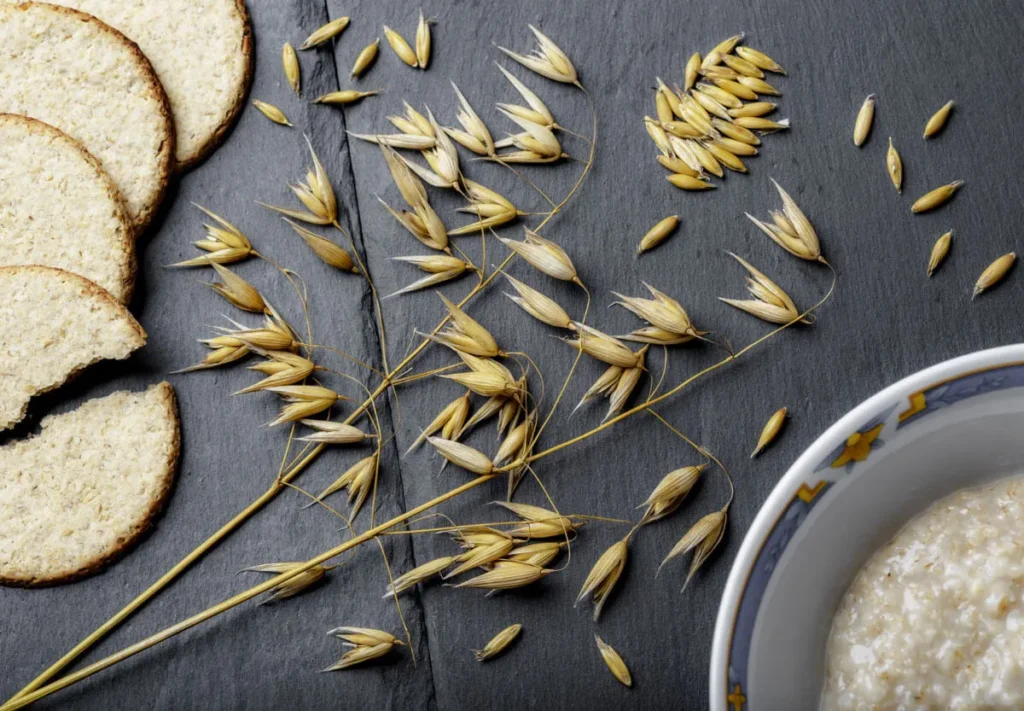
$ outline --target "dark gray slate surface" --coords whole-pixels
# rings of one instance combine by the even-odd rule
[[[317,674],[342,652],[323,632],[340,623],[400,629],[394,607],[378,599],[387,579],[375,546],[355,550],[319,591],[273,606],[246,605],[40,704],[47,708],[110,709],[165,708],[700,708],[707,705],[706,673],[715,612],[731,559],[758,507],[785,469],[828,423],[889,382],[946,358],[1019,339],[1020,275],[972,304],[969,286],[992,258],[1020,246],[1019,118],[1024,106],[1016,69],[1024,15],[1015,3],[755,3],[438,2],[423,9],[437,19],[433,61],[427,73],[404,68],[387,47],[359,85],[387,91],[344,112],[295,100],[280,74],[280,44],[300,41],[325,19],[347,13],[354,21],[334,50],[301,54],[306,97],[344,86],[354,57],[387,23],[412,39],[418,7],[401,2],[250,2],[258,47],[254,96],[282,107],[300,130],[278,128],[250,109],[214,157],[177,184],[160,225],[142,243],[142,279],[134,309],[150,333],[150,344],[128,367],[101,367],[34,408],[35,416],[117,388],[143,386],[204,355],[193,339],[208,334],[228,308],[201,284],[206,274],[165,270],[160,266],[193,254],[188,244],[202,233],[196,201],[235,221],[264,253],[301,272],[309,285],[316,339],[372,361],[380,355],[363,284],[319,264],[287,228],[253,201],[287,202],[286,182],[302,176],[306,162],[301,129],[309,133],[336,184],[347,222],[364,248],[382,294],[419,276],[389,256],[424,253],[382,210],[374,195],[398,201],[375,146],[346,144],[344,130],[385,131],[384,114],[428,102],[444,124],[455,120],[448,80],[454,78],[498,136],[506,125],[491,104],[516,98],[493,66],[496,43],[526,50],[532,21],[570,53],[596,103],[600,126],[596,166],[580,193],[547,232],[570,251],[594,296],[593,322],[611,333],[634,327],[632,316],[609,308],[611,290],[639,294],[645,280],[680,298],[698,323],[743,344],[767,332],[765,325],[716,302],[717,295],[742,295],[742,272],[722,251],[738,251],[779,281],[803,306],[814,302],[829,284],[826,271],[783,255],[742,218],[778,206],[768,176],[787,187],[818,227],[827,255],[841,273],[836,294],[812,328],[793,329],[664,406],[661,412],[732,467],[738,493],[723,551],[682,595],[683,560],[653,579],[658,562],[693,520],[721,504],[728,490],[714,475],[676,516],[640,532],[626,574],[599,625],[570,605],[594,558],[624,531],[616,525],[587,525],[574,549],[571,567],[528,591],[495,597],[433,585],[402,601],[420,661],[413,669],[405,651],[387,663],[342,674]],[[253,377],[238,368],[171,378],[180,396],[185,442],[180,479],[167,513],[151,536],[108,572],[74,585],[39,591],[0,590],[0,695],[10,695],[266,488],[281,456],[284,433],[259,427],[275,412],[270,397],[228,397]],[[687,56],[739,30],[789,69],[780,103],[795,129],[767,139],[748,176],[730,175],[713,194],[687,195],[667,186],[642,126],[654,75],[677,81]],[[337,520],[287,492],[93,652],[95,660],[234,593],[254,578],[234,574],[245,565],[307,557],[340,541]],[[644,416],[544,461],[538,471],[562,511],[627,518],[665,471],[698,459],[652,418]],[[398,432],[385,457],[378,517],[387,517],[466,480],[452,466],[441,473],[428,451],[395,458],[457,388],[436,381],[407,387],[382,415]],[[572,352],[501,298],[495,288],[470,308],[506,348],[525,350],[542,366],[551,394],[569,369]],[[392,361],[441,316],[439,300],[427,293],[385,302]],[[586,134],[590,119],[581,93],[515,70],[551,106],[561,124]],[[398,571],[452,550],[440,537],[387,537],[384,548]],[[543,201],[499,167],[466,162],[468,175],[507,194],[528,210],[542,210]],[[296,322],[300,315],[293,293],[272,271],[254,261],[239,268]],[[469,652],[512,621],[524,624],[524,636],[503,660],[479,666]],[[754,463],[746,457],[766,416],[785,403],[794,415],[781,441]],[[442,509],[459,522],[493,519],[499,487],[472,492]],[[635,689],[620,688],[603,668],[591,641],[595,630],[620,650],[634,671]],[[651,224],[671,212],[682,215],[682,230],[656,253],[634,260],[635,243]],[[950,207],[914,218],[908,206],[920,193],[956,178],[968,183]],[[860,151],[849,140],[855,112],[868,92],[879,95],[875,131]],[[300,482],[310,490],[325,486],[358,454],[331,451]],[[923,273],[932,241],[950,227],[957,233],[949,261],[930,282]],[[673,350],[668,382],[675,382],[716,356],[706,348]],[[551,194],[562,196],[580,168],[569,164],[528,171]],[[597,406],[551,426],[543,443],[555,443],[597,424]],[[901,149],[906,171],[905,195],[895,195],[883,168],[887,136]],[[944,135],[926,144],[919,138],[925,119],[950,97],[958,106]],[[580,312],[580,293],[541,278],[519,264],[514,272]],[[572,404],[602,369],[584,360],[566,396]],[[424,368],[452,360],[434,348],[418,362]],[[537,484],[525,483],[521,500],[543,503]],[[432,196],[450,225],[455,201]],[[567,150],[582,157],[586,145],[567,137]],[[494,448],[489,429],[472,441]],[[341,359],[325,356],[325,363],[354,372]],[[457,297],[470,287],[465,281],[446,290]]]

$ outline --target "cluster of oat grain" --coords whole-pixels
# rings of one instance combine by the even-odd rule
[[[725,169],[742,173],[748,172],[743,158],[756,156],[761,142],[759,136],[789,128],[789,119],[776,120],[765,118],[777,109],[776,104],[763,98],[781,96],[781,92],[765,80],[766,72],[785,74],[781,66],[762,52],[741,44],[745,36],[741,33],[722,41],[703,57],[698,53],[693,54],[686,64],[683,84],[670,87],[659,78],[655,92],[656,117],[645,116],[644,123],[659,152],[658,162],[672,173],[666,177],[670,183],[683,190],[698,191],[715,188],[708,175],[723,178]]]

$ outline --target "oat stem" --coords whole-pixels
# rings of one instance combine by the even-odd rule
[[[15,711],[105,669],[224,612],[265,592],[316,566],[325,562],[411,518],[495,478],[494,473],[478,477],[366,531],[286,572],[275,576],[191,617],[186,619],[116,653],[87,666],[52,683],[13,699],[0,707],[0,711]]]
[[[48,685],[42,686],[84,653],[165,588],[187,569],[277,496],[327,448],[321,442],[285,473],[277,478],[267,490],[197,547],[140,594],[33,680],[1,707],[0,711],[13,711],[89,676],[257,595],[318,564],[314,559],[288,573],[277,576],[224,602],[116,654]],[[479,477],[383,524],[375,527],[318,557],[327,560],[422,512],[494,478],[493,474]],[[591,147],[587,162],[570,191],[544,218],[534,231],[538,231],[559,213],[580,188],[593,166],[597,139],[597,115],[592,96],[584,90],[590,104],[593,128]],[[406,368],[432,341],[425,337],[381,382],[366,401],[355,409],[343,423],[351,424],[392,385],[393,373]],[[458,304],[460,308],[489,285],[517,255],[510,253],[496,270],[478,283]],[[450,317],[446,315],[430,334],[435,335],[448,324]],[[358,260],[358,251],[352,248]]]

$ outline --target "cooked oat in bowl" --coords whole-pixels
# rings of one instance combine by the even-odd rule
[[[1014,477],[976,488],[962,490],[938,501],[914,519],[868,560],[844,595],[834,619],[827,647],[826,676],[821,711],[959,709],[1024,709],[1024,478]]]

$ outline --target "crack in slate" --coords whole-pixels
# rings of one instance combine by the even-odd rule
[[[356,249],[358,249],[366,271],[366,278],[372,280],[369,259],[362,233],[359,200],[353,169],[345,115],[342,110],[338,114],[342,127],[342,144],[340,148],[345,172],[346,200],[351,206],[346,212],[345,218]],[[438,709],[434,667],[430,652],[430,642],[427,621],[427,611],[418,586],[412,590],[413,598],[422,618],[423,649],[430,672],[430,696],[426,708]],[[364,330],[364,341],[369,344],[374,366],[382,365],[382,339],[375,323],[375,307],[369,285],[364,283],[363,302],[367,308],[372,327]],[[399,475],[399,481],[395,493],[395,503],[402,512],[406,511],[404,476],[397,440],[393,438],[390,446]],[[393,432],[397,432],[397,423],[388,393],[382,408]],[[334,85],[340,90],[340,71],[336,54],[332,51],[330,57],[334,72]],[[410,538],[408,555],[413,566],[417,565],[414,542]],[[323,14],[327,21],[331,20],[328,0],[323,0]]]

